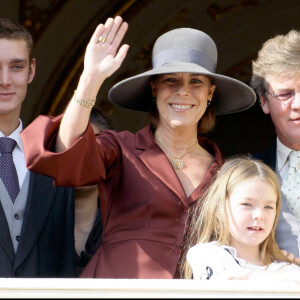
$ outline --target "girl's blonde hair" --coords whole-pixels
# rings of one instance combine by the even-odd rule
[[[202,197],[190,212],[189,224],[182,257],[181,270],[182,277],[187,278],[192,278],[192,272],[191,268],[186,260],[186,254],[189,248],[198,243],[202,243],[216,241],[223,245],[229,245],[230,236],[228,219],[226,211],[226,200],[228,195],[239,185],[252,178],[257,177],[265,181],[272,186],[277,196],[276,209],[276,214],[273,227],[269,235],[260,245],[261,258],[266,266],[275,260],[290,262],[277,246],[275,239],[275,231],[278,221],[281,203],[281,199],[280,186],[275,172],[268,166],[261,161],[245,156],[240,156],[227,159],[216,175],[212,178],[212,182]]]

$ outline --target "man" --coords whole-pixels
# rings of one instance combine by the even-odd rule
[[[75,277],[74,220],[74,203],[73,190],[68,188],[55,188],[51,178],[27,171],[20,133],[22,129],[22,123],[20,119],[21,107],[26,95],[28,84],[32,82],[35,74],[36,62],[32,55],[33,49],[32,37],[26,29],[18,24],[7,19],[0,18],[0,134],[1,140],[13,140],[17,142],[12,154],[17,173],[18,189],[15,200],[9,193],[10,186],[5,183],[5,179],[1,175],[0,184],[0,277]]]
[[[282,197],[282,203],[280,216],[276,234],[276,239],[280,248],[300,258],[300,186],[296,187],[300,180],[299,165],[298,161],[294,170],[289,169],[295,159],[291,157],[299,156],[300,145],[300,31],[292,30],[285,35],[279,35],[265,42],[258,53],[258,57],[253,63],[253,73],[251,84],[254,89],[258,94],[263,112],[271,116],[277,135],[277,139],[271,148],[254,156],[261,159],[275,170],[281,183]],[[288,174],[292,175],[292,180],[297,179],[294,188],[286,188],[286,184],[290,181]],[[295,193],[290,198],[288,189]]]

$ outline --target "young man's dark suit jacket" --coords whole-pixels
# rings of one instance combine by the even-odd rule
[[[6,218],[1,203],[0,206],[0,277],[76,277],[75,266],[74,231],[74,203],[73,188],[53,187],[53,179],[49,177],[33,173],[31,173],[28,195],[20,241],[15,255]]]
[[[257,158],[263,161],[275,171],[276,171],[276,152],[277,146],[276,148],[276,143],[277,142],[273,143],[271,147],[259,153],[257,153],[252,157]]]
[[[282,198],[281,205],[281,209],[278,223],[276,233],[276,240],[280,248],[285,250],[289,253],[293,253],[296,257],[300,257],[300,223],[290,210],[286,201]],[[268,165],[276,172],[276,153],[277,147],[275,142],[270,148],[263,151],[254,155],[254,157],[262,160]]]

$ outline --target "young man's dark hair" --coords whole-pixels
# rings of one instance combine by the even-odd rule
[[[2,142],[10,141],[16,145],[12,152],[12,163],[15,167],[16,175],[16,192],[12,197],[10,191],[10,183],[0,171],[0,277],[28,277],[32,278],[41,277],[76,277],[74,239],[74,192],[72,188],[54,187],[52,178],[31,172],[26,167],[23,145],[20,134],[23,129],[20,113],[23,102],[26,96],[28,84],[32,82],[35,75],[36,61],[33,57],[33,44],[31,35],[24,27],[8,19],[0,18],[0,137]],[[0,155],[0,162],[4,165],[5,161]]]

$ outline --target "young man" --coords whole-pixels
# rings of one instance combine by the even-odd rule
[[[16,194],[16,198],[10,196],[9,189],[4,179],[0,178],[0,277],[75,277],[74,220],[74,204],[73,189],[65,188],[54,188],[53,180],[49,177],[33,173],[27,170],[20,133],[23,129],[20,117],[21,107],[26,95],[28,84],[32,82],[35,74],[36,62],[32,55],[33,49],[32,37],[26,29],[18,24],[7,19],[0,18],[0,137],[4,140],[12,139],[17,143],[12,153],[17,175],[19,190]]]
[[[265,114],[270,114],[277,134],[277,139],[271,148],[254,156],[261,159],[276,171],[281,182],[282,198],[282,205],[276,235],[276,239],[280,248],[292,253],[296,257],[300,258],[300,188],[299,184],[300,180],[300,161],[296,159],[300,156],[300,31],[292,30],[285,35],[279,35],[265,42],[258,53],[258,57],[253,63],[253,73],[251,85],[257,93],[260,99],[262,109]],[[296,167],[290,169],[294,160]],[[289,195],[290,191],[295,194]],[[292,186],[294,180],[296,185]],[[291,175],[291,180],[287,175]]]

